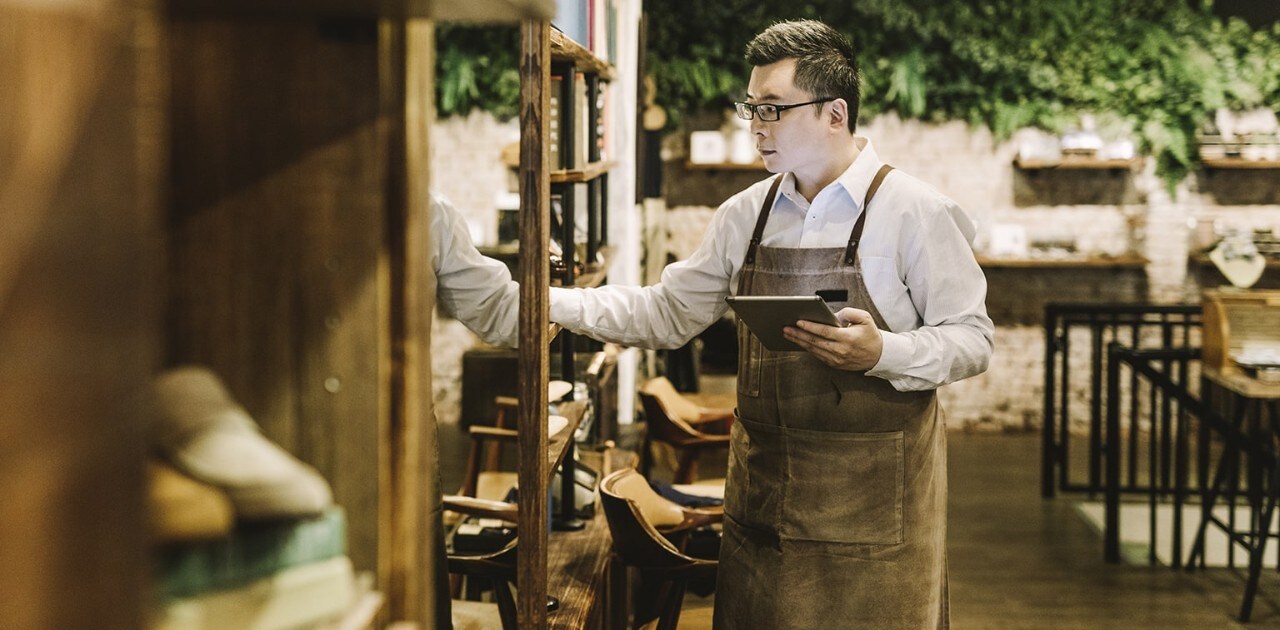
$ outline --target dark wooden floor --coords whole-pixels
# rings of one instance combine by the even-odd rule
[[[956,629],[1059,629],[1280,628],[1280,574],[1265,571],[1251,624],[1236,623],[1244,582],[1241,574],[1228,569],[1211,569],[1189,574],[1158,566],[1111,565],[1102,561],[1101,537],[1076,514],[1069,496],[1044,501],[1039,495],[1039,438],[1035,435],[974,435],[953,433],[949,436],[950,478],[949,551],[952,621]],[[441,427],[442,473],[446,488],[456,487],[465,455],[465,441],[455,429]],[[703,613],[712,601],[691,595],[685,602],[690,614],[681,628],[709,627]]]
[[[1244,587],[1243,575],[1228,569],[1209,569],[1189,574],[1157,566],[1110,565],[1102,561],[1100,537],[1076,513],[1068,496],[1045,501],[1038,494],[1039,436],[979,435],[951,434],[950,441],[950,511],[949,552],[953,622],[956,628],[1280,628],[1280,577],[1273,571],[1265,571],[1252,622],[1246,626],[1235,621]]]

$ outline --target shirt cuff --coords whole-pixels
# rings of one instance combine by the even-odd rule
[[[581,321],[582,303],[582,293],[574,289],[551,287],[550,292],[549,318],[552,323],[568,327],[576,326]]]
[[[867,372],[868,375],[883,378],[895,377],[904,374],[911,362],[913,340],[902,334],[881,330],[882,352],[879,360],[874,367]]]

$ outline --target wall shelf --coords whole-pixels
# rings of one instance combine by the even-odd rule
[[[1193,264],[1205,267],[1215,267],[1215,265],[1206,253],[1193,253],[1188,256],[1188,261]],[[1265,256],[1266,269],[1280,269],[1280,258],[1272,256]]]
[[[1060,160],[1043,160],[1015,158],[1013,164],[1015,168],[1027,171],[1060,170],[1137,170],[1143,163],[1142,158],[1101,160],[1089,158],[1064,158]]]
[[[1204,168],[1214,170],[1280,170],[1280,160],[1249,160],[1238,158],[1213,158],[1211,159],[1202,159],[1202,164]]]
[[[999,268],[1012,269],[1125,269],[1144,268],[1150,261],[1143,256],[1131,254],[1119,256],[1096,256],[1068,258],[1019,258],[993,257],[981,255],[976,257],[979,264],[985,269]]]

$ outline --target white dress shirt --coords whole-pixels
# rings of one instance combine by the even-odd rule
[[[519,286],[512,278],[508,268],[503,262],[483,256],[474,246],[466,223],[455,208],[442,198],[431,195],[431,263],[437,278],[437,303],[444,313],[457,319],[488,343],[512,347],[517,346]]]
[[[985,310],[986,280],[970,248],[976,227],[955,202],[908,174],[895,170],[886,177],[873,200],[858,252],[868,293],[890,330],[882,332],[883,353],[869,375],[887,379],[900,391],[931,389],[983,372],[992,354],[994,327]],[[659,284],[646,287],[609,285],[593,289],[551,289],[550,319],[569,330],[601,340],[632,346],[668,348],[680,347],[726,312],[725,296],[736,293],[739,271],[760,210],[772,180],[772,176],[731,197],[717,210],[699,247],[689,259],[666,266]],[[762,238],[763,245],[794,248],[845,247],[873,176],[882,164],[869,140],[857,138],[862,151],[845,172],[808,202],[796,192],[794,176],[785,174]]]

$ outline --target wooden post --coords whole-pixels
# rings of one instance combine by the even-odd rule
[[[519,426],[519,481],[518,612],[520,628],[541,628],[547,625],[547,543],[548,539],[547,412],[548,398],[546,386],[549,373],[549,294],[550,272],[548,261],[550,180],[549,171],[548,123],[550,70],[550,23],[545,20],[526,20],[521,25],[520,161],[519,180],[521,202],[519,275],[520,291]]]

